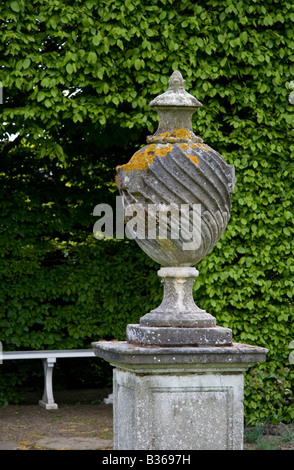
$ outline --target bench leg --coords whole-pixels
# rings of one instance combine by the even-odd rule
[[[57,409],[58,405],[54,403],[53,390],[53,384],[52,380],[53,372],[53,368],[56,361],[56,358],[46,358],[48,359],[43,359],[44,377],[44,390],[42,400],[39,401],[39,405],[44,408],[48,410]]]

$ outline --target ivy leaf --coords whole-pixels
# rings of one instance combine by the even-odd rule
[[[30,68],[29,67],[31,63],[31,60],[28,58],[23,61],[23,65],[22,65],[24,69]]]
[[[134,65],[137,71],[138,70],[141,68],[141,61],[140,59],[136,59]]]
[[[46,96],[44,92],[43,91],[39,91],[41,92],[38,92],[37,97],[37,101],[39,102],[43,100]]]
[[[67,63],[69,64],[66,64],[66,69],[67,73],[71,75],[73,72],[73,67],[71,63]]]
[[[101,34],[99,34],[93,37],[93,43],[96,47],[97,46],[100,44],[102,38]]]
[[[94,65],[97,61],[97,56],[96,52],[92,51],[88,54],[87,60],[89,64],[93,64]]]
[[[20,12],[20,6],[18,2],[16,1],[14,1],[10,3],[12,10],[16,12]]]

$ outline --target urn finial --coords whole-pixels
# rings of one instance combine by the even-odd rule
[[[158,96],[150,102],[150,106],[155,108],[159,106],[162,107],[166,106],[185,107],[190,107],[195,108],[203,106],[197,99],[186,91],[184,87],[185,81],[179,71],[174,71],[169,80],[169,86],[168,90],[164,93]]]
[[[182,74],[178,71],[174,71],[169,80],[169,84],[170,88],[173,88],[176,92],[180,87],[184,87],[185,83],[185,81],[182,76]]]

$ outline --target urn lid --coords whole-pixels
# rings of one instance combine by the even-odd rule
[[[169,80],[169,86],[168,90],[164,93],[158,96],[150,102],[150,106],[155,108],[158,107],[172,106],[179,107],[189,107],[195,108],[203,106],[197,99],[186,91],[184,87],[185,81],[179,71],[174,71]]]
[[[168,90],[164,93],[158,96],[150,102],[150,107],[154,108],[158,114],[159,120],[158,130],[151,136],[147,137],[147,143],[177,143],[189,141],[196,142],[204,142],[201,138],[196,136],[193,132],[192,125],[192,116],[202,104],[193,96],[186,91],[184,87],[185,81],[179,71],[174,71],[170,77]]]

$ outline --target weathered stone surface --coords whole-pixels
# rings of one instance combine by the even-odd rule
[[[158,96],[152,101],[150,102],[150,106],[155,108],[160,107],[167,107],[171,106],[182,107],[182,106],[195,108],[196,107],[201,107],[202,105],[197,99],[186,91],[184,87],[185,81],[182,76],[180,72],[174,71],[169,80],[169,86],[168,90],[164,93]]]
[[[142,317],[138,327],[132,326],[127,329],[127,340],[149,346],[153,337],[155,345],[218,345],[231,343],[231,333],[227,330],[216,327],[216,318],[195,305],[192,289],[194,281],[199,272],[193,267],[213,248],[224,232],[230,217],[231,199],[234,188],[234,167],[227,164],[220,154],[205,144],[192,131],[192,115],[202,104],[184,89],[184,80],[179,72],[175,71],[170,78],[168,90],[153,100],[150,104],[159,114],[159,125],[155,134],[147,138],[148,145],[137,151],[128,163],[117,168],[117,185],[122,196],[126,222],[133,218],[127,213],[132,204],[138,204],[143,208],[135,224],[130,226],[130,231],[141,248],[162,267],[158,274],[162,277],[164,284],[164,297],[161,305]],[[150,223],[154,230],[150,237]],[[203,331],[190,331],[193,327]],[[174,230],[177,220],[179,230]],[[166,332],[157,328],[168,328]],[[161,217],[164,210],[166,218]]]
[[[168,237],[161,239],[158,233],[155,239],[146,237],[145,228],[142,233],[134,227],[133,234],[137,243],[150,257],[162,266],[194,266],[213,248],[224,232],[230,217],[231,199],[234,188],[234,167],[227,164],[221,155],[207,145],[192,132],[192,115],[201,104],[184,90],[184,81],[179,72],[174,72],[170,81],[170,86],[166,93],[156,98],[150,103],[159,114],[159,127],[155,134],[147,139],[148,145],[137,151],[128,163],[118,167],[116,182],[124,201],[125,208],[134,203],[141,204],[145,210],[144,220],[148,218],[148,205],[152,204],[156,206],[173,204],[180,209],[182,204],[188,204],[190,209],[189,219],[191,239],[197,240],[201,229],[201,242],[188,249],[183,249],[187,234],[184,230],[176,240],[172,236],[169,221],[166,225]],[[201,205],[201,227],[194,225],[192,207],[196,205]],[[156,225],[159,226],[159,218],[156,214]],[[181,208],[179,215],[183,216]]]
[[[143,376],[137,373],[115,369],[114,374],[114,449],[129,450],[241,450],[243,445],[243,375],[226,372],[226,374],[209,374],[177,375],[170,371],[166,374],[152,374]]]
[[[120,193],[123,197],[125,207],[135,203],[141,204],[145,210],[145,217],[148,217],[148,205],[153,204],[158,208],[163,204],[168,205],[173,204],[178,207],[182,219],[181,204],[188,204],[190,208],[190,227],[191,239],[197,240],[199,236],[198,231],[200,227],[193,226],[192,213],[193,205],[201,205],[201,244],[194,249],[183,250],[183,244],[187,241],[181,232],[178,239],[171,239],[171,227],[167,224],[167,239],[162,239],[158,236],[154,239],[146,237],[146,233],[134,232],[136,242],[150,257],[162,266],[194,266],[206,255],[208,254],[219,240],[224,232],[230,217],[231,196],[234,185],[234,169],[226,164],[222,157],[207,145],[201,144],[190,144],[153,144],[142,148],[128,167],[126,165],[119,170],[118,177]],[[141,160],[149,159],[149,155],[153,158],[152,162],[144,164]]]
[[[193,371],[214,370],[214,363],[226,370],[227,364],[230,368],[233,363],[236,370],[243,371],[257,362],[264,362],[266,357],[267,349],[244,344],[232,343],[232,346],[209,347],[142,347],[131,344],[125,341],[100,341],[92,343],[95,355],[106,360],[117,367],[131,369],[140,366],[142,373],[146,368],[146,373],[151,373],[163,367],[164,371],[166,365],[175,367],[179,371]],[[151,364],[154,368],[150,368]]]
[[[137,347],[126,342],[113,342],[93,343],[95,354],[109,361],[114,367],[114,388],[113,392],[114,420],[114,449],[129,450],[241,450],[243,445],[243,372],[256,362],[265,360],[267,349],[238,344],[228,347],[194,348],[190,347],[176,348]]]
[[[216,321],[214,317],[198,307],[194,302],[192,290],[195,279],[199,273],[194,267],[167,267],[159,269],[158,274],[162,279],[164,287],[164,296],[161,305],[144,316],[140,320],[140,325],[145,326],[152,327],[207,328],[216,326]]]
[[[209,346],[230,345],[232,342],[232,331],[227,328],[217,327],[215,318],[203,310],[196,306],[193,297],[192,289],[195,278],[198,274],[197,269],[190,267],[168,267],[162,268],[158,271],[159,276],[162,277],[164,285],[164,297],[160,306],[143,316],[140,320],[140,325],[127,325],[127,340],[132,343],[144,346],[156,345],[161,346]]]
[[[164,347],[167,346],[210,346],[231,345],[232,341],[232,333],[231,329],[219,327],[199,328],[147,327],[130,323],[127,327],[127,334],[128,342],[148,346],[156,345]]]

